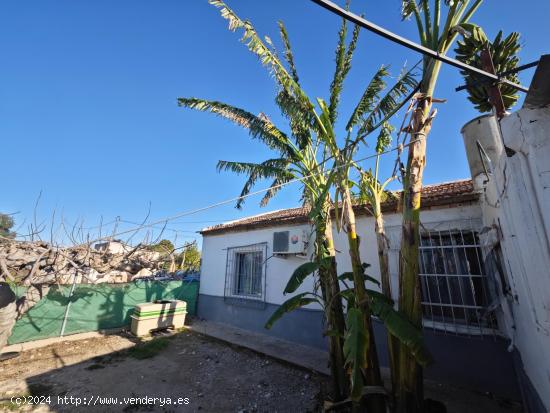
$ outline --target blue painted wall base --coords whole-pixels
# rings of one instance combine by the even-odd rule
[[[521,400],[521,394],[519,388],[512,354],[507,351],[507,344],[504,339],[493,337],[472,337],[446,334],[427,329],[424,332],[425,341],[433,355],[435,363],[424,371],[427,378],[453,385],[463,386],[483,392],[488,392],[514,400]],[[199,294],[197,313],[199,317],[209,320],[229,324],[241,328],[273,336],[306,345],[327,350],[327,339],[321,335],[324,328],[322,311],[301,309],[288,313],[276,323],[271,330],[265,330],[264,324],[279,306],[268,303],[254,306],[227,300],[221,297]],[[381,365],[388,366],[388,358],[386,346],[386,334],[384,326],[376,321],[374,325],[377,346]]]

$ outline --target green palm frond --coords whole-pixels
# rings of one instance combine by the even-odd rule
[[[281,158],[275,158],[273,159],[269,159],[259,164],[253,163],[226,161],[220,160],[217,165],[217,171],[228,171],[240,174],[247,174],[248,178],[244,185],[240,195],[242,197],[248,195],[256,183],[261,179],[276,178],[287,175],[286,169],[289,163],[287,159]],[[244,203],[244,198],[242,198],[237,201],[236,208],[240,209]]]
[[[419,4],[417,0],[402,0],[401,3],[401,13],[402,19],[407,19],[417,13],[420,13],[422,5],[423,4]]]
[[[381,126],[380,132],[378,136],[375,150],[377,154],[380,154],[388,149],[391,144],[392,139],[391,134],[394,129],[392,125],[386,122]]]
[[[328,106],[324,100],[320,98],[316,99],[321,110],[320,114],[317,118],[317,123],[321,131],[320,135],[322,139],[324,144],[329,148],[333,154],[337,154],[338,150],[336,139],[336,134],[335,136],[333,125],[330,119],[330,112]]]
[[[275,100],[280,109],[282,114],[289,120],[290,127],[296,143],[299,148],[303,149],[311,143],[311,134],[310,130],[314,123],[311,113],[311,108],[307,102],[302,99],[297,98],[287,89],[281,88],[278,93]],[[283,42],[285,50],[285,59],[289,66],[291,74],[295,82],[299,85],[299,79],[295,65],[292,51],[287,31],[283,23],[278,21],[281,38]]]
[[[356,25],[354,27],[352,38],[347,48],[345,43],[347,32],[346,20],[344,18],[338,35],[338,41],[336,51],[336,67],[330,89],[329,107],[331,124],[335,122],[338,115],[337,110],[344,81],[350,69],[354,51],[355,51],[360,31],[360,27]]]
[[[220,15],[229,22],[229,30],[234,31],[241,28],[244,32],[241,41],[246,45],[248,49],[258,57],[263,66],[267,67],[278,83],[283,88],[298,99],[302,101],[304,105],[313,108],[313,105],[297,83],[287,71],[276,55],[268,46],[266,46],[250,22],[241,20],[236,13],[232,10],[221,0],[209,0],[209,3],[220,9]]]
[[[276,150],[289,156],[295,156],[296,150],[288,136],[278,129],[265,115],[261,114],[258,116],[239,108],[220,102],[194,98],[178,98],[178,105],[184,107],[200,111],[207,111],[229,120],[238,125],[248,130],[250,135],[254,138],[260,140],[266,144],[271,148]]]
[[[260,206],[262,207],[266,206],[273,197],[279,192],[282,187],[281,185],[285,184],[293,179],[295,179],[295,175],[288,171],[282,171],[279,176],[276,177],[271,184],[269,189],[268,189],[263,197],[260,202]]]
[[[410,94],[418,87],[415,71],[418,64],[407,70],[403,68],[396,82],[376,104],[369,113],[367,117],[362,121],[358,132],[358,136],[364,136],[375,130],[381,125],[392,117],[407,101]]]
[[[386,66],[382,66],[374,75],[354,110],[346,126],[347,131],[352,129],[357,124],[358,124],[362,117],[366,113],[370,113],[375,105],[375,102],[378,101],[380,93],[383,91],[386,86],[384,79],[389,74]]]
[[[347,328],[345,338],[343,349],[346,364],[350,370],[351,392],[351,398],[356,401],[361,399],[364,381],[362,372],[364,368],[368,367],[366,354],[369,348],[369,332],[365,327],[363,313],[357,308],[352,307],[348,310],[346,324]]]
[[[265,329],[271,329],[275,322],[281,318],[285,314],[293,311],[294,310],[315,302],[321,304],[317,297],[313,293],[304,292],[297,295],[287,300],[279,306],[275,312],[273,313],[264,326]]]
[[[346,49],[347,21],[343,19],[338,35],[338,41],[335,53],[336,68],[334,74],[333,80],[330,87],[329,109],[334,115],[330,117],[336,119],[336,109],[341,91],[343,80],[342,74],[344,67]]]
[[[291,46],[287,31],[282,21],[278,22],[279,27],[280,35],[283,42],[285,52],[284,55],[289,67],[292,77],[297,84],[299,84],[299,76],[298,76],[295,64]]]
[[[288,119],[293,136],[300,151],[310,145],[311,141],[311,130],[316,128],[312,111],[305,107],[300,101],[283,89],[281,89],[277,95],[275,100],[280,109],[283,116]]]
[[[253,163],[229,161],[220,160],[217,165],[216,168],[218,172],[224,171],[228,171],[239,174],[255,174],[261,178],[268,178],[276,176],[286,169],[289,162],[283,158],[272,158],[274,159],[269,159],[261,163]]]

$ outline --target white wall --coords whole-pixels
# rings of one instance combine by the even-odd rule
[[[228,232],[215,235],[206,234],[203,239],[200,294],[204,294],[223,297],[226,270],[227,248],[266,242],[268,258],[272,253],[272,240],[274,231],[283,231],[292,227],[286,226],[273,227],[239,232]],[[479,229],[481,211],[478,205],[468,205],[449,208],[441,208],[423,211],[421,217],[424,226],[428,229],[440,230],[447,229],[469,228]],[[272,257],[267,260],[266,279],[266,302],[274,304],[280,304],[289,298],[282,294],[288,280],[295,268],[306,261],[304,258],[290,257],[286,258]],[[367,273],[380,280],[376,241],[374,230],[374,219],[369,216],[359,216],[357,222],[358,233],[361,238],[361,257],[363,261],[372,264]],[[335,245],[337,252],[338,273],[343,273],[351,270],[351,263],[348,252],[346,233],[337,233],[334,228]],[[385,216],[392,249],[399,247],[401,216],[396,214],[389,214]],[[394,297],[397,298],[397,262],[391,263],[392,280]],[[313,277],[308,277],[297,292],[304,292],[313,290]],[[307,225],[299,225],[292,228],[306,229],[309,234],[312,229]],[[307,256],[311,256],[313,242],[310,242],[310,249]],[[309,308],[320,308],[313,303]]]
[[[222,233],[218,235],[208,235],[203,237],[200,294],[224,297],[227,254],[227,249],[237,247],[260,243],[267,243],[267,252],[266,273],[266,299],[268,303],[280,304],[289,298],[282,294],[288,280],[295,268],[308,260],[302,258],[290,256],[286,258],[278,257],[271,257],[273,248],[273,231],[284,231],[290,228],[306,229],[309,234],[311,230],[308,225],[300,225],[296,226],[282,226],[274,228],[264,228],[250,231]],[[310,276],[297,292],[313,291],[313,281]],[[310,242],[308,257],[312,252],[312,243]],[[312,304],[310,308],[317,308]]]
[[[495,217],[499,221],[502,234],[501,244],[507,260],[508,277],[512,286],[511,309],[508,322],[509,328],[508,334],[519,351],[526,372],[546,407],[550,412],[550,244],[549,240],[550,228],[550,109],[528,109],[524,108],[502,120],[501,125],[504,144],[517,152],[513,157],[507,157],[504,153],[498,161],[491,182],[497,208],[486,206],[487,215]]]

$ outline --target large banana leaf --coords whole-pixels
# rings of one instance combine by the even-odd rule
[[[324,260],[318,261],[308,262],[303,264],[296,268],[289,280],[284,290],[284,294],[293,293],[303,282],[305,278],[314,272],[318,270],[321,266],[326,265],[330,262],[330,258],[325,258]]]
[[[272,123],[268,117],[262,114],[257,116],[245,110],[222,102],[196,98],[178,98],[178,105],[199,111],[210,112],[231,121],[236,124],[248,130],[251,137],[262,141],[272,149],[277,150],[289,158],[296,156],[298,151],[286,134],[280,130]]]
[[[320,217],[325,218],[324,213],[327,200],[327,196],[332,186],[332,182],[334,181],[335,175],[334,173],[331,173],[321,189],[319,195],[315,201],[308,215],[313,222],[317,221]]]
[[[369,83],[348,121],[346,126],[346,130],[350,130],[352,128],[361,120],[362,116],[366,113],[370,114],[375,104],[378,100],[380,94],[386,86],[384,79],[389,75],[389,73],[386,66],[381,66]]]
[[[370,309],[373,315],[377,316],[384,324],[389,332],[399,340],[403,344],[408,347],[419,364],[423,366],[427,366],[433,361],[429,351],[424,344],[421,332],[421,330],[408,321],[400,312],[394,309],[393,302],[382,293],[372,290],[366,290],[370,301]]]
[[[244,203],[245,199],[244,197],[249,194],[253,187],[259,179],[274,178],[274,182],[271,187],[278,185],[283,182],[287,182],[294,178],[293,173],[287,169],[290,163],[286,158],[277,158],[275,159],[269,159],[259,164],[244,162],[236,162],[220,160],[217,165],[217,171],[230,171],[239,174],[248,174],[248,178],[240,194],[241,198],[237,201],[236,208],[240,209]],[[270,188],[262,200],[262,204],[267,203],[272,195],[276,192],[275,188]]]
[[[301,307],[305,306],[314,302],[319,302],[317,298],[311,297],[307,297],[307,295],[312,295],[311,293],[302,293],[295,296],[286,301],[282,304],[279,307],[272,315],[263,327],[270,330],[273,324],[285,314],[294,310]]]
[[[266,46],[249,21],[243,20],[221,0],[209,0],[209,2],[220,10],[221,16],[229,22],[229,30],[234,31],[241,28],[244,32],[241,40],[251,52],[255,54],[263,65],[267,67],[277,81],[280,86],[303,103],[305,107],[313,108],[313,104],[309,100],[291,74],[289,74],[276,55],[268,46]]]
[[[345,337],[343,349],[346,364],[351,372],[350,376],[351,384],[351,391],[350,397],[354,400],[360,400],[362,395],[363,385],[364,383],[362,369],[367,368],[367,360],[366,356],[369,342],[368,331],[365,327],[363,314],[361,310],[357,308],[349,308],[347,316],[347,331]]]
[[[355,24],[353,31],[352,38],[346,50],[347,21],[342,18],[342,24],[338,36],[338,42],[335,54],[336,67],[330,89],[329,110],[331,123],[335,123],[337,119],[339,103],[344,81],[351,67],[351,62],[357,43],[360,31],[360,27]],[[345,6],[348,8],[349,4]]]
[[[346,272],[337,277],[340,278],[338,279],[345,281],[353,281],[353,272]],[[364,273],[363,274],[366,281],[370,281],[378,285],[380,285],[380,282],[376,279]]]

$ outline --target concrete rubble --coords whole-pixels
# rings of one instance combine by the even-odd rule
[[[145,246],[140,245],[123,252],[114,252],[107,250],[99,250],[87,245],[67,247],[58,247],[42,241],[30,242],[8,240],[0,242],[0,268],[3,279],[15,281],[18,285],[43,284],[71,284],[75,278],[77,283],[121,283],[128,282],[140,277],[148,277],[158,271],[163,263],[163,259],[158,252],[152,251]]]

